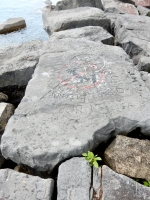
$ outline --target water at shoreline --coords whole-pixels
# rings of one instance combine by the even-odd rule
[[[14,32],[4,35],[0,35],[0,48],[4,48],[5,47],[23,43],[29,41],[42,39],[40,40],[47,40],[48,36],[46,32],[44,31],[43,26],[42,17],[42,13],[41,9],[45,6],[44,0],[31,0],[33,1],[25,0],[13,0],[15,1],[8,0],[2,1],[4,0],[0,0],[0,24],[9,18],[18,17],[22,17],[25,19],[27,26],[26,28],[19,31]]]

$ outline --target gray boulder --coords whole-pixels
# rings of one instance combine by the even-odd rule
[[[117,0],[102,0],[102,4],[104,11],[112,13],[126,13],[131,14],[138,15],[138,11],[134,5],[127,3],[123,3]]]
[[[22,18],[11,18],[7,20],[0,25],[0,34],[4,34],[19,30],[19,29],[27,27],[26,26],[26,24],[24,19]]]
[[[129,177],[147,179],[145,180],[150,180],[150,141],[146,140],[141,140],[127,137],[119,135],[116,138],[107,148],[104,153],[104,160],[107,164],[109,166],[116,172],[129,176]]]
[[[84,158],[73,158],[69,160],[60,165],[58,173],[57,186],[57,191],[58,197],[57,195],[57,200],[65,200],[69,199],[74,200],[80,200],[80,199],[84,200],[88,200],[90,195],[91,177],[91,168]]]
[[[13,114],[14,113],[14,109],[15,109],[13,105],[8,103],[0,103],[0,135],[2,134],[9,119]]]
[[[89,26],[85,27],[77,28],[74,29],[57,32],[54,32],[51,36],[51,38],[58,39],[70,38],[79,39],[86,39],[92,41],[98,42],[102,42],[104,44],[113,45],[114,43],[114,37],[104,29],[102,27],[94,26]]]
[[[149,16],[150,18],[150,9],[140,6],[137,6],[138,12],[139,10],[140,15]]]
[[[101,0],[64,0],[62,1],[58,1],[56,5],[55,10],[61,10],[72,9],[80,7],[96,7],[102,9],[102,7]]]
[[[138,64],[137,67],[139,71],[145,71],[149,73],[150,73],[150,57],[142,56],[140,59]]]
[[[33,76],[26,89],[25,95],[14,114],[9,121],[2,137],[1,147],[3,156],[10,159],[19,164],[24,164],[39,171],[50,171],[58,164],[64,160],[71,157],[81,155],[82,153],[95,148],[103,141],[107,141],[111,136],[120,133],[126,134],[140,126],[142,133],[150,135],[150,108],[149,104],[150,98],[150,92],[141,78],[140,72],[135,69],[132,61],[124,51],[119,47],[111,46],[86,40],[76,39],[66,39],[58,40],[50,39],[48,44],[43,47],[43,54],[40,59]]]
[[[138,200],[150,200],[150,188],[146,187],[123,175],[116,173],[113,171],[108,167],[104,165],[102,168],[102,169],[97,170],[93,169],[98,173],[94,173],[93,176],[93,189],[97,192],[94,197],[93,200]]]
[[[27,85],[28,82],[31,78],[35,68],[38,62],[39,58],[39,52],[43,45],[43,42],[41,41],[32,41],[34,42],[25,43],[15,47],[11,47],[1,50],[0,51],[0,92],[4,87],[21,86]]]
[[[100,26],[107,30],[109,30],[110,26],[110,20],[108,19],[103,11],[97,8],[87,7],[81,7],[79,8],[73,9],[65,11],[66,10],[58,11],[54,11],[50,12],[46,11],[43,11],[43,18],[44,28],[49,35],[50,35],[54,32],[81,27],[88,26]]]
[[[7,102],[8,100],[8,96],[5,94],[1,92],[0,93],[0,103],[3,102]]]
[[[15,200],[40,200],[50,200],[52,199],[53,189],[54,183],[52,179],[43,179],[39,177],[28,175],[23,173],[19,173],[15,171],[8,169],[1,169],[0,172],[0,199]]]
[[[137,64],[141,56],[145,55],[146,56],[150,56],[150,34],[147,33],[150,32],[150,18],[145,16],[138,16],[124,15],[125,16],[118,17],[117,21],[115,23],[115,38],[116,44],[122,46],[122,47],[130,56],[133,60],[135,64]]]

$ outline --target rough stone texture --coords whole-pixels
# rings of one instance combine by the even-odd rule
[[[99,178],[95,177],[93,177],[94,181],[96,178],[96,187],[95,186],[95,184],[93,184],[94,188],[98,188],[102,188],[100,189],[98,195],[101,197],[99,198],[92,199],[95,200],[150,200],[150,188],[148,187],[146,187],[131,179],[123,175],[116,173],[113,171],[108,167],[104,165],[102,168],[102,173],[100,168],[99,170],[98,177],[102,177],[101,182],[98,187],[98,182]]]
[[[29,166],[39,171],[43,171],[52,170],[57,164],[70,157],[80,155],[88,150],[92,150],[98,146],[100,142],[105,141],[114,134],[122,133],[126,134],[141,126],[141,132],[148,135],[150,134],[150,92],[141,78],[140,72],[135,69],[132,61],[124,51],[119,47],[111,46],[86,40],[76,39],[63,39],[61,40],[49,40],[49,43],[42,50],[44,55],[41,56],[37,67],[32,78],[27,86],[25,95],[18,107],[6,126],[5,132],[2,137],[2,153],[5,158],[9,158],[19,164],[21,163]]]
[[[0,25],[0,34],[4,34],[19,30],[19,29],[27,27],[26,26],[26,24],[24,19],[22,18],[11,18],[7,20]]]
[[[102,9],[102,7],[101,0],[64,0],[62,1],[58,1],[56,5],[55,10],[61,10],[72,9],[80,7],[96,7]]]
[[[104,161],[115,171],[122,174],[135,178],[142,178],[150,181],[150,141],[146,140],[142,140],[126,137],[121,135],[116,137],[116,138],[109,146],[105,151],[104,154]]]
[[[13,114],[14,112],[14,106],[12,104],[6,103],[0,103],[0,135],[2,134],[9,119]]]
[[[118,44],[122,46],[124,50],[128,53],[133,60],[135,64],[137,64],[141,56],[145,55],[146,56],[150,56],[150,34],[148,34],[150,31],[150,18],[145,16],[138,16],[124,15],[125,16],[118,17],[117,21],[115,23],[115,36],[116,44]]]
[[[102,4],[104,11],[114,13],[126,13],[131,14],[138,15],[138,11],[134,5],[126,3],[123,3],[119,1],[115,0],[102,0]]]
[[[150,18],[150,9],[140,6],[137,7],[137,8],[140,14],[140,15],[149,16]]]
[[[5,94],[1,92],[0,93],[0,103],[3,102],[7,102],[8,100],[8,96]]]
[[[141,72],[141,77],[143,81],[144,81],[147,88],[149,88],[150,91],[150,73],[145,72]]]
[[[66,10],[58,11],[53,11],[51,12],[43,11],[43,18],[44,28],[49,35],[50,35],[54,32],[81,27],[86,26],[100,26],[107,30],[109,30],[110,26],[110,20],[108,19],[103,11],[97,8],[87,7],[82,7],[74,9],[73,9],[65,11]]]
[[[42,179],[38,177],[29,175],[23,173],[19,173],[15,171],[8,169],[4,169],[0,170],[0,199],[15,200],[50,200],[52,199],[53,187],[54,184],[52,179]]]
[[[150,7],[150,0],[132,0],[134,1],[136,6]]]
[[[57,186],[57,194],[58,192],[57,200],[65,200],[69,199],[74,200],[80,200],[80,199],[84,200],[88,200],[90,195],[91,177],[91,168],[84,158],[73,158],[69,160],[60,165],[58,173]]]
[[[139,62],[137,68],[138,66],[138,70],[142,71],[146,71],[146,72],[150,73],[150,57],[146,57],[144,56],[140,58]]]
[[[56,32],[52,34],[51,38],[60,39],[68,38],[81,39],[86,39],[92,41],[98,42],[102,42],[104,44],[113,45],[114,43],[114,37],[110,34],[104,29],[102,27],[94,26],[89,26],[87,27],[83,27],[69,30],[61,31],[56,33]]]
[[[0,89],[4,87],[21,86],[27,85],[28,82],[31,78],[35,68],[38,62],[39,58],[39,52],[43,45],[43,42],[41,41],[32,41],[34,42],[25,43],[20,45],[16,47],[11,47],[1,50],[0,51]]]

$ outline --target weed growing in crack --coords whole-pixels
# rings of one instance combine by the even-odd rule
[[[90,166],[92,167],[93,166],[97,168],[99,167],[99,165],[97,161],[103,160],[101,158],[96,155],[93,154],[95,153],[88,151],[88,153],[83,153],[82,156],[84,156],[86,161],[89,162]]]

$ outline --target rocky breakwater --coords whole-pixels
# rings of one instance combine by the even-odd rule
[[[57,193],[54,199],[64,200],[68,199],[97,200],[103,199],[112,200],[150,200],[150,189],[136,182],[130,178],[115,172],[106,166],[101,167],[97,170],[93,169],[81,158],[74,158],[89,150],[94,151],[102,142],[106,142],[111,138],[117,135],[127,135],[138,128],[145,137],[149,139],[150,133],[150,96],[149,75],[147,71],[142,71],[143,62],[139,61],[144,57],[148,58],[150,53],[149,47],[150,41],[148,35],[144,41],[144,33],[142,28],[150,25],[150,18],[147,16],[142,16],[127,14],[121,14],[104,9],[103,2],[100,2],[103,7],[93,6],[89,5],[89,1],[85,1],[85,5],[76,6],[79,2],[76,0],[73,5],[71,1],[61,1],[62,6],[67,2],[70,2],[69,7],[66,6],[64,10],[56,8],[57,10],[51,11],[47,9],[43,10],[43,17],[44,27],[50,36],[49,41],[39,45],[38,43],[33,46],[29,43],[19,47],[13,48],[10,53],[4,52],[13,62],[16,68],[10,75],[12,82],[3,81],[0,85],[0,89],[12,84],[15,79],[15,85],[23,84],[27,84],[25,95],[9,121],[2,136],[1,147],[2,155],[6,158],[26,168],[30,174],[44,176],[48,177],[52,175],[55,169],[59,167],[57,183]],[[40,177],[39,182],[45,190],[51,191],[45,197],[45,199],[51,199],[53,189],[52,180],[48,179],[46,186],[43,186],[44,183]],[[44,199],[43,195],[37,190],[33,193],[27,189],[28,193],[28,199]],[[116,171],[117,167],[112,167],[112,161],[108,155],[108,160],[104,159],[104,162]],[[11,66],[10,61],[1,59],[2,70],[5,66]],[[23,76],[22,71],[22,65],[28,71],[32,69],[28,76]],[[14,199],[19,200],[24,186],[22,181],[20,193],[18,192]],[[147,156],[148,161],[146,162],[144,178],[149,168],[149,157]],[[10,171],[11,176],[5,176],[10,182],[14,172]],[[118,172],[126,175],[136,177],[120,170]],[[9,171],[0,170],[2,176]],[[2,199],[6,195],[1,188]],[[146,23],[140,29],[140,22]],[[17,77],[12,75],[19,70]],[[22,180],[22,174],[16,173],[20,176],[19,180]],[[26,193],[22,198],[27,199]],[[134,156],[136,150],[131,152]],[[122,3],[125,8],[127,3]],[[10,194],[10,197],[15,189],[15,187]],[[134,42],[134,36],[138,38]],[[1,75],[3,78],[7,72]],[[150,142],[144,142],[145,146]],[[143,147],[143,152],[147,149]],[[21,52],[21,58],[18,52]],[[29,187],[28,183],[25,187]],[[4,182],[1,182],[2,187]]]

